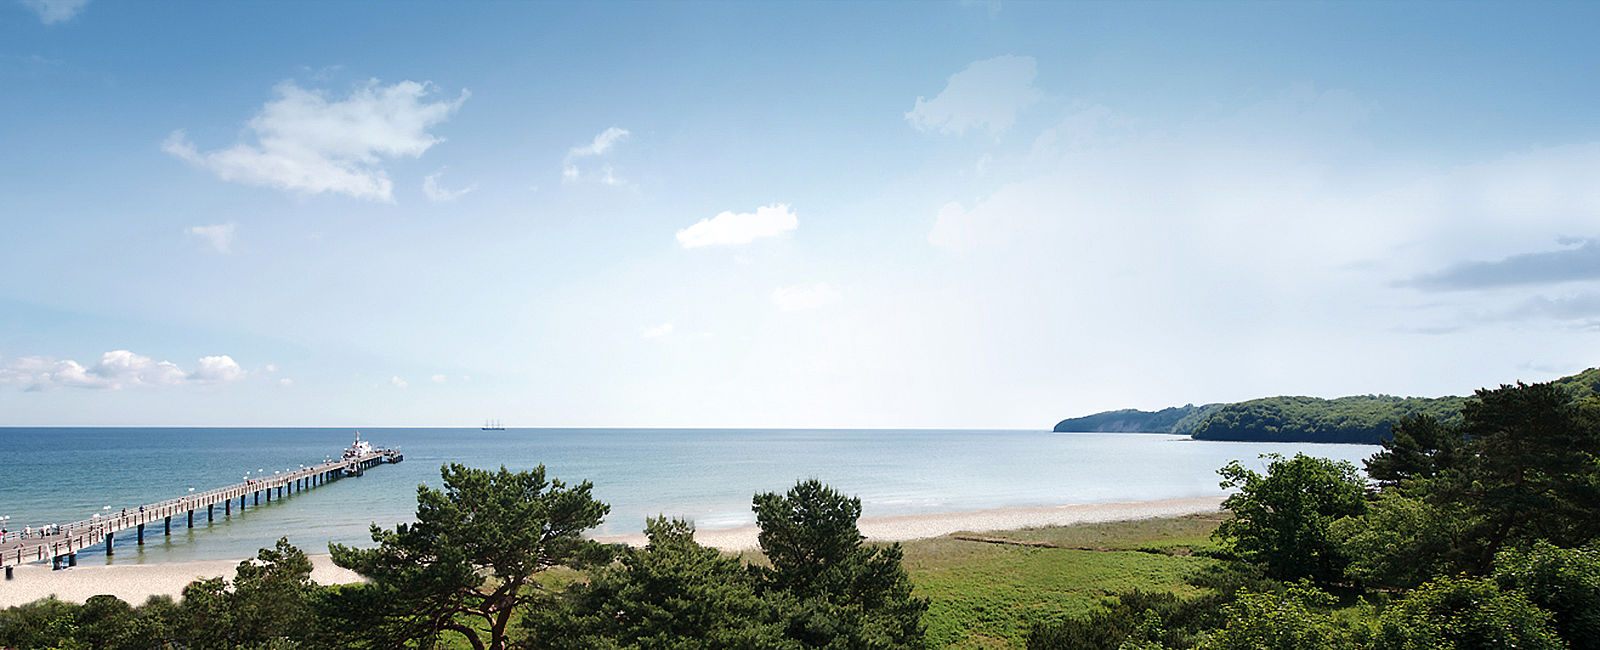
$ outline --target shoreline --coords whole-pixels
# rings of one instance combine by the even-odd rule
[[[981,532],[1181,516],[1219,511],[1224,495],[1131,502],[1082,504],[1036,507],[1010,507],[961,512],[865,517],[857,522],[862,533],[870,542],[895,542],[938,537],[957,532]],[[55,572],[45,563],[16,566],[14,580],[0,580],[0,608],[16,606],[54,595],[62,600],[80,603],[95,595],[110,594],[137,606],[153,595],[168,595],[178,599],[184,586],[197,579],[223,577],[231,579],[240,559],[141,564],[83,565]],[[758,529],[753,525],[738,528],[699,530],[694,537],[700,544],[735,553],[756,548]],[[312,580],[323,585],[361,582],[359,574],[333,565],[329,554],[308,555],[313,565]],[[596,541],[642,546],[646,540],[643,532],[595,537]]]

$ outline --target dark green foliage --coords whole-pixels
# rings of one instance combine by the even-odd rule
[[[1380,650],[1499,650],[1511,648],[1526,650],[1557,650],[1567,647],[1554,633],[1551,614],[1535,605],[1518,591],[1502,591],[1492,579],[1464,577],[1437,579],[1413,591],[1403,600],[1384,611],[1370,647]]]
[[[610,557],[605,549],[580,534],[600,523],[610,507],[592,498],[589,481],[570,487],[558,480],[546,479],[544,467],[513,473],[503,467],[494,472],[452,464],[441,468],[444,490],[418,486],[417,523],[399,524],[393,532],[372,526],[376,548],[360,549],[331,544],[334,562],[372,579],[371,592],[350,592],[349,596],[376,617],[361,629],[371,633],[364,642],[375,647],[390,647],[413,641],[429,642],[445,631],[456,633],[477,650],[508,648],[512,614],[540,598],[534,575],[556,565],[579,566]]]
[[[197,581],[185,587],[183,603],[177,605],[169,598],[156,596],[137,609],[110,595],[93,596],[83,606],[49,599],[0,612],[0,647],[35,648],[86,648],[120,650],[143,650],[173,647],[194,649],[283,648],[298,647],[311,637],[314,624],[309,598],[316,588],[309,580],[311,566],[304,554],[281,538],[273,549],[261,549],[257,559],[240,563],[236,579],[231,584],[222,577]]]
[[[654,650],[701,648],[756,650],[796,648],[800,645],[785,638],[776,605],[757,596],[754,578],[737,559],[695,543],[692,524],[680,520],[652,519],[647,523],[648,546],[624,552],[619,564],[597,570],[587,584],[575,584],[556,606],[531,613],[526,623],[531,635],[526,645],[553,650],[608,648]]]
[[[1404,418],[1394,425],[1391,434],[1382,440],[1383,449],[1365,462],[1368,476],[1384,487],[1394,487],[1410,482],[1437,478],[1446,468],[1460,468],[1466,458],[1468,444],[1459,426],[1446,424],[1430,414]]]
[[[1464,407],[1460,424],[1445,424],[1426,417],[1404,420],[1367,465],[1371,476],[1386,487],[1384,499],[1366,522],[1341,524],[1340,533],[1356,563],[1353,570],[1362,579],[1395,586],[1414,586],[1434,575],[1464,571],[1482,575],[1490,569],[1495,553],[1506,546],[1546,539],[1564,547],[1580,545],[1600,537],[1600,427],[1595,408],[1574,403],[1569,392],[1555,384],[1520,384],[1480,391]]]
[[[1518,590],[1527,596],[1530,601],[1553,614],[1555,629],[1573,650],[1600,650],[1600,548],[1564,549],[1540,541],[1526,550],[1503,551],[1496,557],[1494,578],[1502,588]]]
[[[1262,457],[1269,460],[1265,476],[1234,462],[1218,470],[1224,478],[1221,484],[1224,489],[1238,489],[1222,505],[1235,516],[1221,524],[1214,536],[1244,559],[1262,566],[1269,577],[1284,580],[1308,578],[1322,582],[1332,582],[1341,577],[1347,559],[1330,537],[1329,526],[1337,518],[1362,515],[1366,509],[1363,486],[1354,466],[1349,463],[1297,454],[1289,460],[1273,453]]]
[[[1364,516],[1343,518],[1332,523],[1331,536],[1350,560],[1347,572],[1349,576],[1365,584],[1388,587],[1413,588],[1439,575],[1465,570],[1471,558],[1461,552],[1466,542],[1468,514],[1455,504],[1434,504],[1420,498],[1411,498],[1392,490],[1381,494]]]
[[[1426,398],[1404,398],[1386,395],[1367,395],[1327,399],[1298,396],[1272,397],[1225,405],[1213,413],[1194,429],[1193,438],[1212,440],[1330,442],[1374,444],[1388,436],[1393,426],[1404,418],[1425,415],[1447,422],[1455,421],[1464,400],[1458,397]]]
[[[1199,406],[1190,404],[1180,407],[1170,407],[1153,412],[1128,409],[1104,412],[1082,417],[1063,420],[1053,427],[1055,432],[1113,432],[1190,434],[1197,425],[1224,404],[1216,403]]]
[[[1327,612],[1335,603],[1335,599],[1327,593],[1302,585],[1289,587],[1284,593],[1245,593],[1221,609],[1227,623],[1197,645],[1202,650],[1354,650],[1358,647],[1355,633]]]
[[[1480,515],[1474,533],[1483,540],[1479,568],[1486,571],[1495,553],[1510,541],[1543,539],[1560,546],[1579,546],[1600,536],[1600,462],[1595,458],[1600,449],[1600,427],[1584,415],[1564,390],[1553,384],[1520,384],[1482,391],[1464,408],[1462,430],[1474,453],[1467,458],[1461,477],[1452,481],[1449,476],[1437,490],[1441,498],[1453,498],[1469,503]]]
[[[811,648],[925,648],[922,620],[928,601],[912,597],[912,586],[901,564],[902,553],[898,544],[887,546],[864,546],[856,523],[861,511],[859,499],[846,497],[813,479],[800,482],[785,495],[770,493],[756,495],[752,503],[760,529],[759,542],[772,568],[752,567],[762,594],[777,603],[782,613],[785,636]]]
[[[311,601],[315,586],[309,579],[312,567],[308,558],[284,538],[280,538],[273,549],[260,549],[257,559],[240,562],[232,585],[221,578],[198,580],[185,587],[182,600],[177,607],[178,621],[177,639],[185,646],[195,648],[230,648],[266,644],[276,641],[299,641],[309,638],[314,622]]]
[[[1600,394],[1600,368],[1590,368],[1578,374],[1557,379],[1551,382],[1565,391],[1572,399],[1581,401]]]
[[[161,648],[169,635],[169,629],[174,618],[170,599],[152,599],[146,606],[136,609],[116,597],[103,595],[89,598],[82,606],[50,598],[0,611],[0,648],[28,648],[134,650]]]
[[[1027,650],[1116,650],[1131,640],[1137,642],[1153,642],[1168,648],[1191,648],[1198,639],[1197,631],[1211,626],[1220,607],[1216,596],[1183,599],[1171,593],[1133,590],[1108,599],[1088,616],[1035,624],[1028,633],[1026,644]]]

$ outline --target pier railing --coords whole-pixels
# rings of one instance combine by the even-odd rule
[[[146,525],[158,522],[163,526],[163,534],[171,535],[172,517],[187,515],[187,527],[194,527],[195,512],[202,509],[208,521],[214,521],[216,506],[222,506],[225,515],[231,515],[236,500],[241,511],[249,505],[259,505],[264,493],[269,504],[276,494],[277,498],[320,485],[348,474],[358,474],[370,467],[385,462],[398,462],[402,458],[396,450],[380,449],[357,457],[340,459],[269,476],[247,479],[243,482],[223,487],[64,524],[47,524],[34,531],[31,526],[26,534],[20,531],[8,531],[0,542],[0,564],[10,578],[10,567],[26,563],[51,560],[59,569],[64,559],[68,564],[76,564],[76,553],[88,547],[104,544],[108,555],[114,554],[114,534],[123,530],[136,529],[138,544],[143,544]]]

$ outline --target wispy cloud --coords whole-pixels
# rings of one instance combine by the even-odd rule
[[[331,100],[324,91],[303,88],[288,80],[274,88],[276,96],[247,124],[255,142],[242,142],[228,148],[201,153],[182,130],[172,132],[162,146],[164,151],[208,170],[224,180],[309,194],[332,193],[373,200],[392,201],[392,183],[383,164],[387,159],[405,156],[416,158],[443,139],[429,133],[430,128],[448,119],[471,96],[465,89],[454,101],[429,101],[434,89],[431,83],[403,81],[385,87],[375,79],[362,84],[343,99]]]
[[[1580,244],[1575,248],[1513,255],[1496,261],[1477,261],[1455,264],[1439,271],[1418,276],[1404,284],[1428,290],[1467,290],[1529,285],[1550,284],[1575,281],[1600,279],[1600,239],[1563,239],[1559,243],[1566,245]]]
[[[21,0],[23,5],[36,12],[44,24],[54,24],[71,20],[88,4],[89,0]]]
[[[641,337],[645,339],[657,339],[665,337],[671,334],[674,330],[674,326],[670,321],[656,326],[644,328],[641,333]]]
[[[191,227],[185,230],[187,235],[197,238],[203,241],[217,252],[226,254],[231,252],[231,247],[235,237],[236,224],[230,223]]]
[[[972,63],[949,78],[946,88],[931,100],[918,97],[912,110],[905,114],[905,118],[918,130],[960,134],[971,128],[984,128],[992,134],[1002,133],[1013,125],[1020,111],[1038,101],[1043,94],[1031,85],[1036,75],[1036,61],[1031,57],[1006,55]]]
[[[580,169],[579,163],[581,159],[606,155],[619,143],[630,136],[630,131],[613,125],[595,136],[591,143],[571,148],[564,158],[562,172],[563,182],[572,183],[587,178],[594,178],[595,172],[585,172]],[[616,186],[626,183],[616,176],[613,167],[608,164],[601,167],[597,181],[607,185]]]
[[[398,376],[392,376],[389,381],[390,384],[396,388],[403,389],[407,388],[410,384],[405,380]]]
[[[754,213],[737,213],[725,211],[711,218],[704,219],[676,233],[677,240],[683,248],[741,245],[750,243],[757,239],[778,236],[794,231],[798,224],[797,216],[787,204],[776,204],[758,208]]]
[[[445,168],[441,169],[425,177],[423,185],[424,194],[429,200],[436,203],[451,201],[476,190],[477,184],[454,190],[446,188],[439,184],[438,180]]]
[[[187,372],[173,362],[156,360],[127,350],[115,350],[104,354],[98,363],[88,367],[74,360],[61,360],[38,356],[17,358],[0,363],[0,384],[18,385],[29,391],[41,391],[68,388],[116,390],[139,387],[171,387],[187,385],[229,383],[243,378],[249,374],[228,355],[207,356],[200,359],[194,371]]]
[[[797,311],[821,308],[838,302],[842,297],[840,293],[824,282],[815,284],[781,288],[776,289],[772,296],[773,303],[780,309],[784,311]]]

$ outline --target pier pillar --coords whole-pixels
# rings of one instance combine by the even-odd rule
[[[214,522],[214,504],[207,504],[207,511],[208,523]]]
[[[225,509],[225,515],[231,515],[231,498],[224,501]]]
[[[253,492],[254,504],[256,505],[260,505],[260,491],[258,490]]]
[[[268,487],[265,491],[266,491],[267,501],[269,505],[273,497],[272,488]],[[259,498],[258,501],[259,503]]]
[[[145,524],[141,523],[137,525],[137,543],[142,546],[144,543],[144,536]]]
[[[188,512],[188,527],[193,529],[194,525],[194,510],[190,509]]]
[[[171,516],[169,515],[165,517],[164,523],[165,529],[164,533],[166,537],[171,535]]]
[[[14,578],[13,573],[14,566],[5,566],[5,579],[9,581]]]
[[[76,553],[69,553],[67,556],[68,561],[66,566],[72,567],[77,565],[76,557]]]
[[[108,557],[114,554],[114,544],[113,546],[114,533],[107,533],[105,536],[106,554]]]

